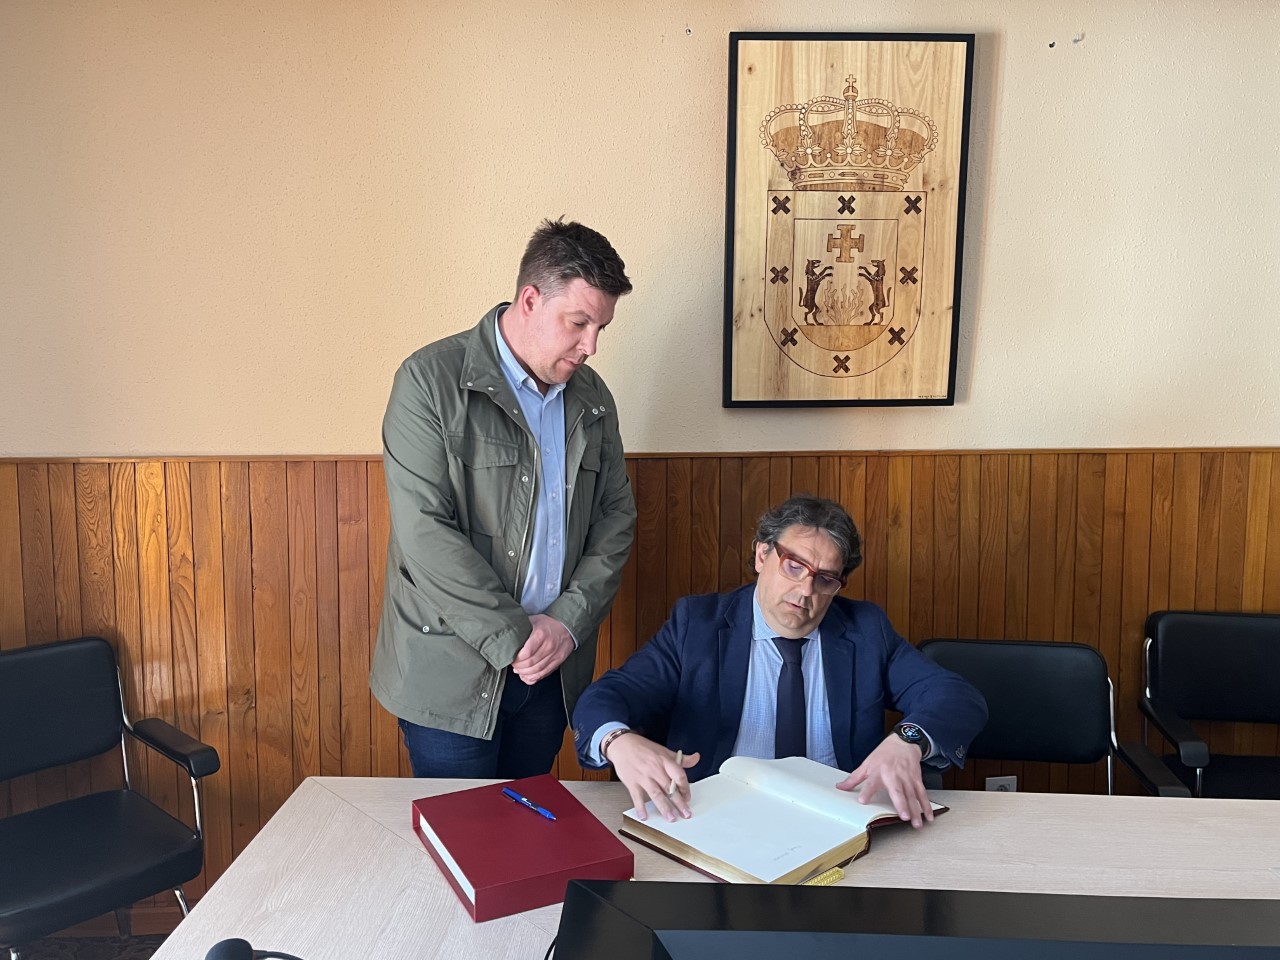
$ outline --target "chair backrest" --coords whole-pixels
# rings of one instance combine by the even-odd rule
[[[969,757],[978,759],[1089,763],[1108,756],[1114,744],[1112,694],[1105,660],[1095,649],[1081,644],[1032,641],[1003,641],[936,639],[921,644],[920,653],[972,683],[985,697],[989,712],[988,723],[969,747]]]
[[[119,744],[124,723],[114,651],[104,639],[91,637],[15,649],[0,653],[0,707],[4,714],[0,726],[0,780],[95,756]]]
[[[1175,713],[1187,719],[1280,723],[1280,616],[1276,615],[1157,611],[1146,620],[1146,689],[1149,696],[1169,706]]]

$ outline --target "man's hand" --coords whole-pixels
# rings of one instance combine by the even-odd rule
[[[533,685],[556,670],[575,649],[573,638],[567,628],[557,620],[544,614],[534,614],[529,617],[533,628],[529,637],[512,663],[512,669],[526,684]]]
[[[692,814],[689,806],[690,788],[685,770],[694,766],[700,759],[698,752],[683,756],[682,764],[677,764],[675,754],[663,746],[636,733],[616,737],[609,745],[607,760],[612,764],[620,780],[627,788],[640,820],[647,819],[646,800],[651,798],[658,813],[669,822],[674,822],[677,815],[688,819]],[[675,789],[668,794],[673,783]]]
[[[887,791],[890,802],[902,820],[910,820],[913,826],[919,828],[923,820],[933,821],[934,814],[923,783],[920,765],[922,757],[921,748],[904,741],[895,734],[890,734],[845,780],[836,785],[841,790],[852,790],[861,786],[858,800],[862,803],[871,802],[881,791]]]

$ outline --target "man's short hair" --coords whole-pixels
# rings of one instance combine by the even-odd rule
[[[839,503],[829,499],[802,494],[794,496],[765,512],[758,522],[754,543],[773,547],[785,531],[792,526],[812,527],[824,531],[840,551],[843,559],[841,574],[846,576],[860,565],[862,560],[860,535],[850,515]]]
[[[633,286],[625,273],[625,265],[607,239],[601,234],[577,222],[565,223],[562,218],[554,221],[547,218],[532,236],[521,259],[518,273],[516,295],[526,286],[533,285],[545,297],[555,297],[572,280],[581,279],[592,287],[611,297],[619,297],[631,291]]]

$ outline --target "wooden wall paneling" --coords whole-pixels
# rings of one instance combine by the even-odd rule
[[[1145,618],[1149,610],[1153,501],[1154,462],[1151,454],[1130,454],[1127,461],[1123,521],[1123,543],[1120,625],[1115,648],[1117,662],[1109,662],[1117,706],[1116,727],[1121,740],[1139,739],[1141,735],[1141,725],[1134,711],[1120,709],[1120,705],[1136,702],[1142,688],[1142,667],[1141,644],[1133,641],[1142,636]]]
[[[74,466],[68,462],[48,463],[50,522],[53,565],[56,638],[60,640],[84,636],[80,592],[79,548],[77,535]],[[63,799],[88,794],[92,791],[90,761],[83,761],[49,773],[45,776],[50,798]],[[41,791],[41,804],[45,803],[44,791]]]
[[[115,600],[115,631],[111,639],[115,646],[120,669],[125,702],[131,716],[140,716],[144,703],[144,685],[139,584],[138,534],[137,525],[136,471],[134,463],[112,463],[109,467],[113,577]],[[131,784],[143,787],[143,748],[130,739],[127,743],[126,756]]]
[[[1223,454],[1222,489],[1217,568],[1216,609],[1238,611],[1242,609],[1249,498],[1249,453],[1233,451]]]
[[[1280,456],[1272,452],[1270,456],[1271,470],[1269,507],[1267,513],[1267,525],[1265,565],[1262,592],[1262,610],[1269,612],[1280,612]],[[1280,755],[1280,727],[1273,727],[1267,736],[1255,736],[1255,742],[1266,749],[1269,754]]]
[[[137,707],[136,717],[157,717],[174,724],[173,640],[171,616],[172,599],[169,582],[168,529],[164,462],[144,460],[135,467],[139,575],[140,620],[143,664],[143,696]],[[176,770],[170,761],[149,749],[144,751],[147,788],[146,792],[153,801],[176,816],[178,783]]]
[[[667,507],[665,463],[659,459],[645,459],[637,464],[637,515],[634,551],[637,563],[637,599],[635,644],[638,649],[662,626],[669,609],[666,600],[666,539],[667,529],[665,513]]]
[[[978,570],[978,636],[984,639],[999,639],[1005,636],[1005,614],[1008,514],[1008,454],[982,454],[980,465],[980,528]]]
[[[820,497],[819,490],[820,481],[819,474],[819,458],[814,456],[798,456],[790,457],[791,470],[790,495],[806,494]]]
[[[1005,589],[1005,636],[1015,638],[1027,638],[1030,549],[1030,456],[1025,454],[1011,454],[1008,460],[1008,506],[1006,544]]]
[[[320,775],[319,645],[317,615],[317,561],[316,464],[309,461],[291,461],[286,466],[287,521],[289,586],[289,635],[292,780],[297,783],[309,776]]]
[[[109,472],[106,464],[74,464],[73,475],[79,589],[81,612],[81,629],[84,635],[108,637],[113,634],[115,619],[114,587],[112,569]],[[92,760],[89,765],[89,789],[96,791],[121,788],[122,773],[119,755],[113,751]]]
[[[1051,640],[1054,636],[1054,619],[1056,600],[1056,583],[1055,568],[1057,521],[1056,481],[1057,473],[1057,459],[1055,454],[1035,454],[1030,457],[1029,474],[1028,545],[1027,605],[1026,638],[1036,640]]]
[[[1174,455],[1170,453],[1157,453],[1152,456],[1151,505],[1147,611],[1168,609],[1171,565],[1172,512],[1174,471]]]
[[[1177,453],[1174,460],[1174,474],[1171,513],[1171,555],[1177,562],[1171,561],[1169,593],[1169,609],[1191,610],[1196,607],[1196,588],[1198,564],[1198,537],[1199,533],[1201,458],[1199,453]]]
[[[718,591],[727,591],[742,583],[750,553],[751,531],[743,527],[741,518],[743,513],[742,494],[743,485],[742,462],[741,458],[724,458],[719,461],[719,534],[720,554],[717,574],[718,578],[717,587]]]
[[[692,522],[691,493],[691,465],[688,458],[674,457],[666,460],[666,556],[665,607],[668,612],[678,599],[691,593],[692,572],[691,531]]]
[[[342,773],[346,776],[369,776],[371,772],[368,632],[368,564],[367,474],[365,462],[341,461],[337,464],[338,566],[338,614],[341,675],[342,715]]]
[[[959,522],[959,572],[956,634],[958,638],[977,638],[979,634],[978,616],[979,604],[979,560],[981,549],[981,456],[976,453],[959,457],[959,487],[958,500]]]
[[[840,458],[832,455],[818,457],[818,485],[817,492],[818,496],[840,502]]]
[[[230,786],[233,855],[238,856],[255,834],[261,822],[258,785],[256,682],[254,658],[254,624],[251,544],[250,539],[250,491],[248,463],[227,461],[222,463],[221,480],[222,547],[223,557],[229,745],[224,762]]]
[[[1077,455],[1063,453],[1056,457],[1056,481],[1055,586],[1053,639],[1060,641],[1075,641],[1074,620],[1075,570],[1079,465]]]
[[[1273,467],[1273,455],[1269,452],[1253,452],[1249,461],[1248,495],[1241,607],[1242,612],[1258,612],[1262,610],[1266,564],[1267,538],[1271,496],[1271,483]]]
[[[389,540],[389,509],[382,461],[370,461],[367,466],[368,508],[369,607],[368,616],[369,628],[368,653],[371,662],[377,638],[385,587],[387,545]],[[371,695],[370,700],[370,716],[372,747],[372,768],[375,776],[396,776],[399,767],[400,735],[396,719]]]
[[[1199,524],[1197,532],[1195,595],[1195,609],[1206,610],[1216,609],[1217,569],[1221,528],[1223,455],[1219,452],[1208,452],[1200,457]]]
[[[192,511],[189,461],[171,461],[164,464],[170,609],[170,626],[172,638],[173,713],[175,727],[198,739],[200,734],[199,657],[196,629]],[[181,767],[166,760],[172,768],[176,782],[177,816],[183,822],[194,826],[194,800],[189,785],[189,778]],[[192,896],[199,896],[204,891],[204,880],[201,876],[191,885]]]
[[[1249,453],[1241,451],[1228,451],[1223,454],[1222,489],[1216,595],[1215,605],[1218,610],[1240,611],[1242,607],[1246,549],[1249,469]],[[1250,722],[1223,724],[1214,745],[1229,753],[1249,752],[1252,748],[1253,726]]]
[[[933,635],[933,618],[934,610],[933,587],[936,575],[933,563],[936,551],[934,540],[935,476],[936,456],[915,456],[911,458],[909,589],[909,621],[903,625],[908,629],[911,641],[916,645]]]
[[[318,695],[319,717],[319,758],[321,775],[334,776],[342,774],[342,696],[341,649],[339,631],[337,463],[333,460],[316,462],[315,467],[316,541],[316,590]]]
[[[793,492],[791,469],[792,458],[788,456],[772,456],[768,458],[769,464],[769,489],[768,502],[765,509],[775,506],[791,496]]]
[[[933,607],[929,636],[923,639],[956,637],[958,628],[959,553],[960,527],[959,498],[960,460],[957,455],[940,455],[935,458],[933,481],[933,557],[931,562],[933,573],[931,588]]]
[[[864,516],[863,520],[864,598],[888,610],[889,532],[890,490],[888,457],[881,455],[866,457]]]
[[[201,785],[205,850],[204,880],[207,884],[222,875],[232,859],[232,817],[229,762],[230,757],[227,660],[221,499],[221,469],[217,462],[197,461],[190,464],[191,528],[197,659],[199,738],[218,752],[222,766],[216,774],[203,780]]]
[[[691,571],[690,592],[696,594],[718,592],[720,579],[720,553],[718,539],[721,526],[721,515],[719,495],[720,483],[719,459],[714,458],[696,458],[691,461],[691,528],[690,551]]]
[[[1080,454],[1077,463],[1077,504],[1075,549],[1075,608],[1073,612],[1073,639],[1101,650],[1101,625],[1104,530],[1106,514],[1106,454]],[[1072,764],[1067,771],[1067,789],[1071,792],[1090,792],[1094,788],[1094,771]]]
[[[912,458],[908,456],[887,456],[888,473],[885,554],[887,559],[885,608],[891,622],[899,633],[910,638],[911,618],[911,581]]]
[[[862,456],[842,456],[839,460],[839,500],[853,519],[862,539],[862,563],[851,573],[843,595],[855,599],[864,599],[866,595],[866,556],[867,552],[866,533],[866,458]]]
[[[1112,453],[1105,456],[1102,557],[1099,591],[1099,648],[1112,676],[1116,676],[1120,659],[1120,634],[1122,619],[1125,500],[1127,477],[1127,455],[1123,453]],[[1093,771],[1092,782],[1087,782],[1082,789],[1086,792],[1105,792],[1105,769],[1100,762]]]
[[[83,636],[80,589],[79,550],[77,533],[74,464],[67,462],[55,462],[48,465],[52,553],[53,557],[55,618],[58,640]]]
[[[18,484],[20,503],[20,531],[22,546],[22,573],[27,630],[26,645],[46,643],[59,639],[53,545],[53,525],[50,499],[48,466],[43,463],[25,463],[18,466]],[[66,799],[66,772],[60,769],[39,773],[12,781],[11,788],[15,810],[20,811]]]
[[[17,464],[0,462],[0,651],[25,645],[26,630],[21,552],[21,532],[17,475]],[[9,782],[0,782],[0,817],[13,813]]]
[[[609,635],[610,655],[609,666],[618,665],[625,661],[637,647],[638,592],[638,531],[633,531],[632,547],[622,571],[619,588],[609,615]],[[638,480],[637,461],[628,459],[626,467],[633,494],[637,491]]]
[[[264,823],[283,803],[293,790],[290,624],[287,465],[280,461],[252,461],[249,466],[252,592],[255,649],[254,676],[257,704],[259,816]]]
[[[750,571],[753,567],[753,557],[752,546],[759,519],[773,504],[770,489],[770,457],[750,457],[742,459],[742,478],[740,495],[741,545],[742,565],[729,580],[730,589],[740,586],[755,577]]]

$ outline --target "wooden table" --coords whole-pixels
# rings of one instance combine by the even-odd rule
[[[557,929],[560,905],[479,924],[473,924],[410,828],[410,800],[476,785],[481,781],[325,777],[306,780],[154,955],[154,960],[200,960],[218,939],[242,936],[257,949],[286,951],[307,960],[358,960],[364,958],[541,959]],[[1142,896],[1280,899],[1280,807],[1275,802],[952,791],[935,791],[930,795],[952,809],[917,832],[905,826],[878,830],[869,853],[852,865],[843,884],[854,886]],[[620,783],[568,782],[564,783],[605,823],[616,827],[630,802]],[[642,846],[626,841],[635,853],[637,880],[703,880],[702,876]]]

